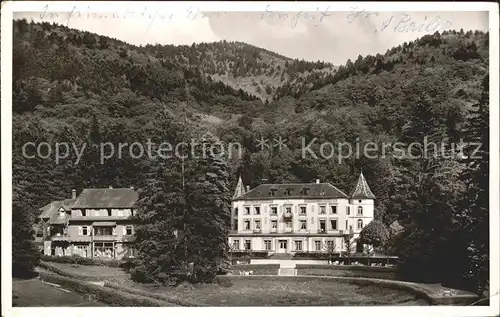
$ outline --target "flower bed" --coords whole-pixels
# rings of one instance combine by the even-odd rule
[[[90,283],[50,273],[41,272],[39,276],[41,280],[57,284],[74,291],[77,293],[89,295],[100,301],[111,305],[112,306],[123,306],[128,307],[132,306],[139,307],[151,307],[176,306],[161,300],[123,292],[119,290],[91,284]]]

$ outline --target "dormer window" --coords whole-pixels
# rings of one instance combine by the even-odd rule
[[[285,195],[287,196],[291,196],[292,189],[291,188],[287,188],[286,190],[285,188]]]
[[[310,189],[311,188],[304,187],[303,189],[302,187],[301,194],[302,195],[307,196]]]
[[[275,196],[276,190],[277,189],[270,189],[269,196]]]

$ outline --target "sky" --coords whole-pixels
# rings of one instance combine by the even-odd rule
[[[154,11],[122,11],[114,13],[73,13],[19,12],[14,13],[14,18],[24,18],[28,20],[53,22],[74,28],[116,38],[135,45],[156,44],[190,45],[194,43],[221,41],[239,41],[258,46],[288,57],[314,61],[320,60],[337,64],[343,64],[349,59],[355,59],[360,55],[383,53],[392,47],[438,31],[453,29],[476,30],[488,31],[488,12],[375,12],[359,11],[355,13],[347,11],[341,12],[333,12],[320,7],[314,12],[276,12],[266,8],[264,12],[212,12],[204,14],[195,10],[175,13]]]

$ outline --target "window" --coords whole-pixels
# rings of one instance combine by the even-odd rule
[[[357,229],[362,229],[363,227],[363,223],[362,219],[358,219],[357,224]]]
[[[238,230],[238,221],[239,220],[235,219],[233,221],[233,230]]]
[[[349,225],[349,231],[352,231],[352,225]]]
[[[304,215],[306,214],[306,207],[305,206],[301,206],[300,209],[300,213]]]
[[[259,220],[255,220],[255,228],[256,230],[260,230],[261,228],[261,221]]]
[[[301,220],[300,223],[300,229],[302,230],[306,230],[307,228],[307,221],[303,220]]]
[[[349,215],[350,215],[350,206],[347,206],[346,209],[346,214]]]
[[[315,245],[315,249],[316,251],[320,251],[321,249],[321,241],[314,241]]]
[[[113,243],[101,242],[102,243],[95,242],[94,245],[94,256],[97,257],[113,258],[114,256],[114,250]]]
[[[128,248],[127,246],[127,253],[129,258],[131,258],[135,257],[136,253],[137,253],[134,248],[129,246]]]
[[[324,206],[320,206],[320,214],[325,214],[326,212],[326,207]]]
[[[250,207],[245,207],[245,215],[250,215]]]
[[[335,245],[333,240],[329,240],[328,242],[327,240],[327,247],[329,251],[333,251],[335,249]]]
[[[260,215],[260,207],[254,207],[255,209],[255,213],[256,215]]]
[[[331,213],[333,214],[337,214],[337,207],[338,206],[334,205],[332,206],[331,207]]]
[[[275,196],[276,189],[270,189],[269,195],[271,196]]]
[[[271,250],[271,240],[264,240],[265,248],[265,250]]]
[[[320,220],[320,232],[325,232],[326,230],[326,224],[325,220]]]
[[[238,216],[238,208],[234,208],[234,216]]]
[[[337,220],[330,220],[331,225],[331,229],[333,230],[337,230]]]
[[[251,250],[251,240],[245,240],[245,250]]]
[[[277,215],[277,207],[271,207],[271,214],[273,215]]]
[[[291,207],[286,207],[286,212],[287,214],[291,214]]]
[[[307,196],[310,189],[308,188],[302,188],[301,193],[303,195]]]
[[[357,209],[357,214],[358,216],[362,216],[363,214],[363,207],[361,206],[360,205]]]
[[[80,234],[85,235],[89,235],[90,233],[90,228],[86,226],[83,226],[82,229],[82,233]]]
[[[245,230],[250,230],[250,221],[249,220],[245,220],[244,224],[245,222]]]
[[[278,221],[275,220],[271,221],[272,230],[273,229],[277,229],[277,222]]]
[[[240,244],[239,240],[233,240],[233,242],[232,246],[233,250],[239,250],[239,246]]]
[[[127,225],[126,228],[125,234],[128,235],[133,235],[133,227],[131,225]]]
[[[348,220],[346,220],[345,224],[345,228],[347,231],[348,227]]]
[[[297,251],[301,251],[302,249],[302,241],[295,241],[295,250]]]

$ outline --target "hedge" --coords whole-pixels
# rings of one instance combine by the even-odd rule
[[[109,259],[111,260],[87,258],[75,255],[69,256],[54,256],[42,255],[41,258],[42,261],[51,262],[64,263],[84,265],[108,266],[111,267],[122,267],[130,265],[131,260],[125,260]]]
[[[234,275],[238,275],[238,272],[242,271],[244,272],[253,271],[253,275],[278,275],[279,270],[281,265],[277,264],[240,264],[236,265],[232,265],[231,270]]]
[[[193,307],[197,307],[208,306],[200,303],[197,303],[182,299],[169,296],[165,294],[157,293],[150,292],[137,289],[126,287],[115,283],[105,282],[104,286],[121,291],[142,296],[153,298],[172,303],[181,306]]]
[[[293,259],[301,259],[324,260],[330,260],[334,262],[337,261],[346,263],[348,262],[352,263],[354,262],[358,262],[365,265],[369,265],[373,263],[384,264],[397,265],[397,257],[371,256],[351,256],[350,258],[343,256],[341,257],[337,254],[332,254],[331,257],[328,253],[320,252],[296,252],[293,257]]]
[[[95,281],[111,279],[117,277],[115,276],[99,276],[87,275],[77,274],[71,273],[44,262],[40,262],[38,266],[43,268],[47,270],[60,275],[66,277],[79,280],[90,281]]]
[[[346,266],[324,265],[305,265],[297,264],[296,267],[298,275],[325,276],[334,276],[357,277],[375,278],[382,279],[396,280],[397,278],[396,272],[394,268],[382,267],[358,266]]]
[[[156,299],[138,295],[123,292],[119,290],[91,284],[87,282],[77,280],[49,273],[41,272],[39,276],[41,280],[57,284],[74,291],[77,293],[90,295],[95,299],[113,306],[130,307],[151,307],[174,306],[170,303]]]

